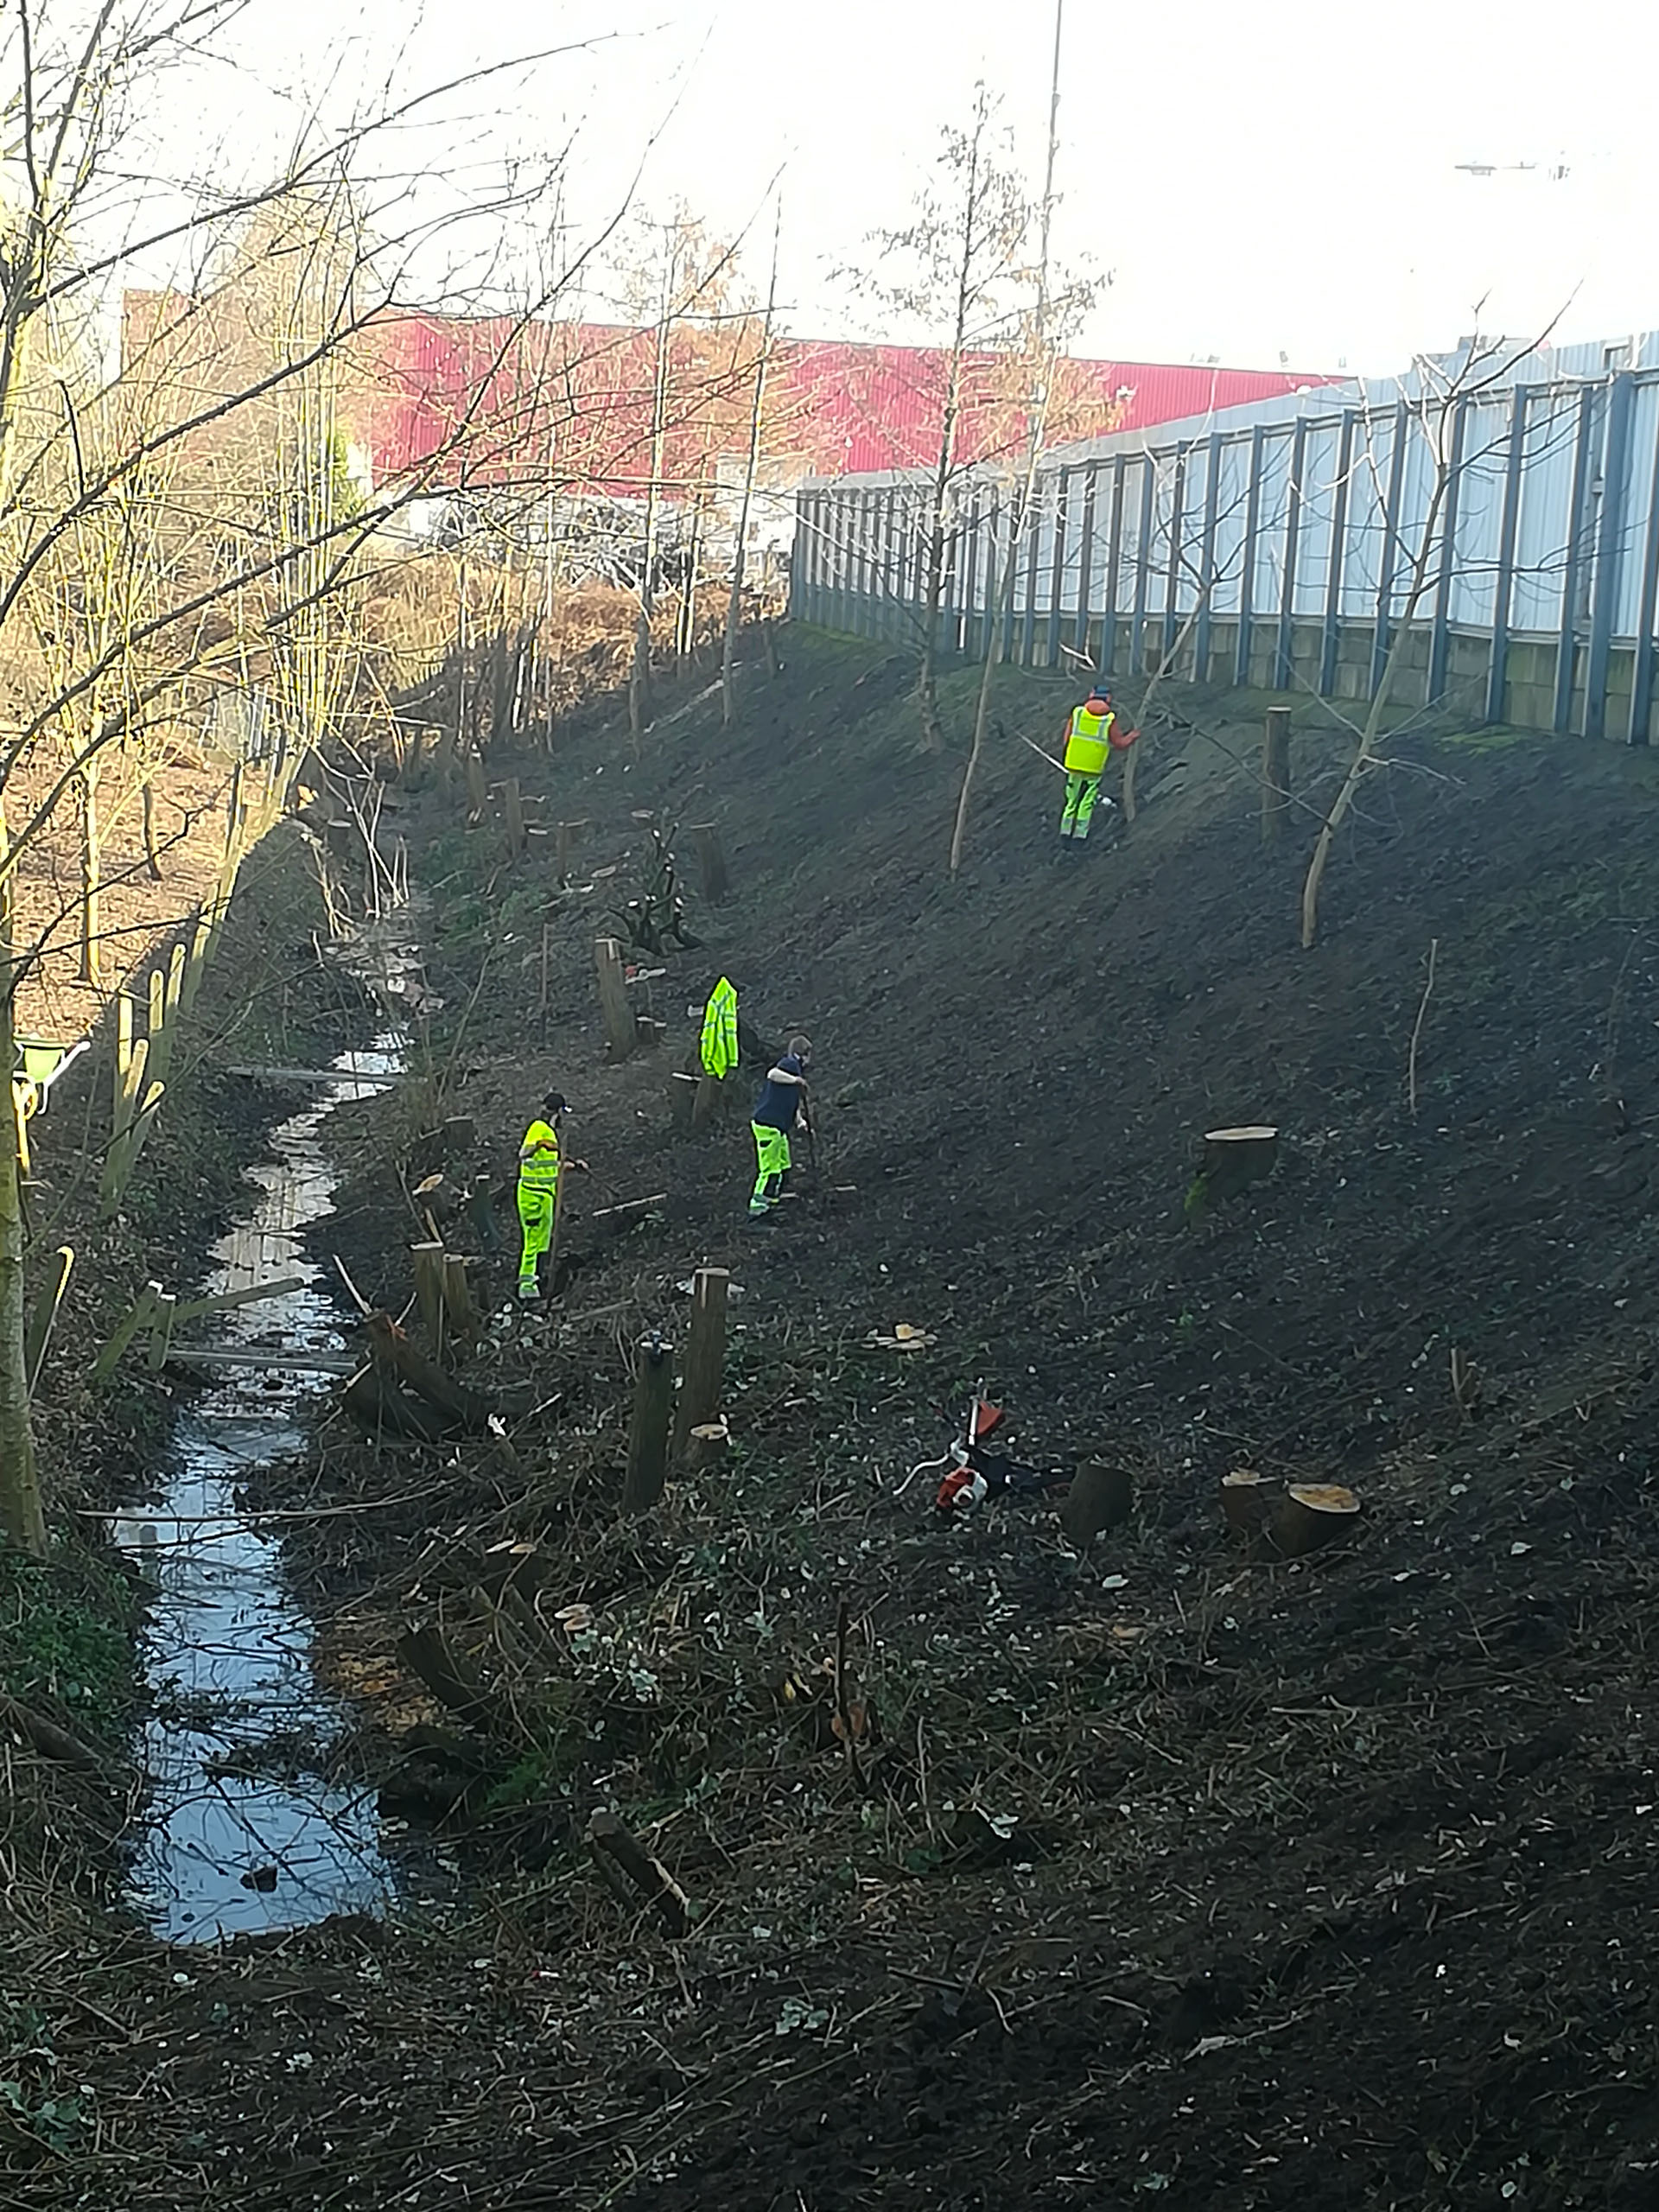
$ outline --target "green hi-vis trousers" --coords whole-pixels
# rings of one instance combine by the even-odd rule
[[[792,1163],[788,1132],[754,1122],[751,1126],[757,1148],[758,1173],[750,1203],[751,1215],[766,1214],[776,1202],[778,1187]]]
[[[1067,776],[1065,805],[1060,825],[1060,836],[1080,839],[1087,838],[1099,793],[1102,772],[1086,773],[1071,771]]]
[[[538,1261],[550,1249],[556,1202],[556,1183],[550,1187],[527,1185],[521,1181],[518,1187],[518,1206],[523,1236],[519,1276],[520,1282],[536,1282]]]

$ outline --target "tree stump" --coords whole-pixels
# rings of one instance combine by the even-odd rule
[[[1206,1131],[1199,1179],[1204,1205],[1210,1205],[1236,1197],[1251,1185],[1271,1176],[1276,1160],[1277,1128],[1262,1125],[1250,1125]]]
[[[724,1421],[715,1421],[694,1426],[688,1433],[684,1462],[689,1471],[698,1471],[715,1463],[725,1456],[730,1442],[729,1431]]]
[[[1230,1529],[1248,1538],[1256,1537],[1265,1527],[1268,1506],[1275,1494],[1276,1487],[1254,1471],[1240,1468],[1224,1476],[1221,1486],[1222,1510]]]
[[[683,1459],[692,1430],[715,1422],[720,1412],[726,1343],[728,1270],[704,1266],[695,1271],[691,1314],[683,1378],[679,1393],[674,1433],[674,1458]]]
[[[465,758],[469,809],[469,823],[481,823],[487,810],[488,794],[482,760],[475,746],[468,744]]]
[[[1361,1503],[1354,1492],[1335,1484],[1289,1486],[1272,1518],[1270,1528],[1275,1548],[1286,1557],[1301,1557],[1351,1532],[1357,1525]]]
[[[1132,1474],[1125,1468],[1089,1462],[1077,1469],[1060,1510],[1060,1523],[1068,1539],[1080,1549],[1086,1549],[1096,1535],[1125,1522],[1132,1510],[1134,1485]]]
[[[699,1091],[699,1077],[682,1072],[677,1072],[668,1077],[665,1086],[671,1109],[671,1125],[677,1134],[690,1135],[694,1126],[694,1116]]]
[[[595,941],[595,958],[600,998],[607,1039],[607,1056],[613,1061],[625,1060],[634,1052],[638,1040],[635,1014],[628,997],[621,941],[607,936]]]
[[[687,833],[695,842],[699,864],[702,895],[707,904],[713,907],[722,904],[730,893],[729,876],[717,827],[710,823],[688,825]]]
[[[640,1342],[621,1510],[624,1516],[637,1517],[651,1512],[659,1502],[666,1482],[674,1386],[673,1346],[655,1332]]]
[[[443,1341],[444,1294],[444,1253],[442,1244],[428,1242],[411,1246],[417,1303],[427,1339],[435,1352],[442,1352]]]

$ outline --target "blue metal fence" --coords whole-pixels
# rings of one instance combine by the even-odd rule
[[[1519,359],[1495,368],[1465,353],[1398,386],[1338,386],[1056,454],[1044,466],[1020,542],[1001,647],[1014,660],[1126,676],[1168,665],[1172,677],[1360,699],[1373,694],[1403,624],[1398,696],[1484,720],[1647,742],[1654,716],[1655,620],[1659,609],[1659,365],[1640,365],[1659,340]],[[791,605],[798,618],[864,634],[919,642],[925,601],[928,485],[916,477],[881,477],[809,484],[799,494]],[[980,470],[956,482],[948,524],[939,643],[976,659],[988,649],[995,586],[1009,557],[1013,493],[1006,477]]]

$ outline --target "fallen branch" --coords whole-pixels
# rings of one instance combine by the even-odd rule
[[[1427,976],[1410,1040],[1408,1057],[1408,1103],[1411,1116],[1415,1119],[1418,1110],[1417,1067],[1419,1046],[1429,1000],[1433,988],[1438,948],[1438,938],[1431,938],[1428,953]]]
[[[658,1859],[647,1852],[615,1814],[601,1809],[590,1816],[586,1840],[603,1869],[619,1872],[639,1896],[654,1910],[670,1936],[683,1936],[690,1928],[691,1917],[689,1898]]]

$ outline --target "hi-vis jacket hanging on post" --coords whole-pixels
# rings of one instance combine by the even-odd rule
[[[723,974],[715,986],[705,1007],[700,1045],[700,1062],[704,1073],[721,1081],[737,1066],[740,1055],[737,988]]]
[[[537,1275],[537,1262],[550,1247],[556,1215],[562,1157],[557,1126],[567,1107],[561,1093],[552,1092],[543,1102],[547,1119],[538,1117],[529,1125],[518,1154],[518,1205],[523,1236],[518,1294],[521,1300],[536,1300],[541,1295]]]

